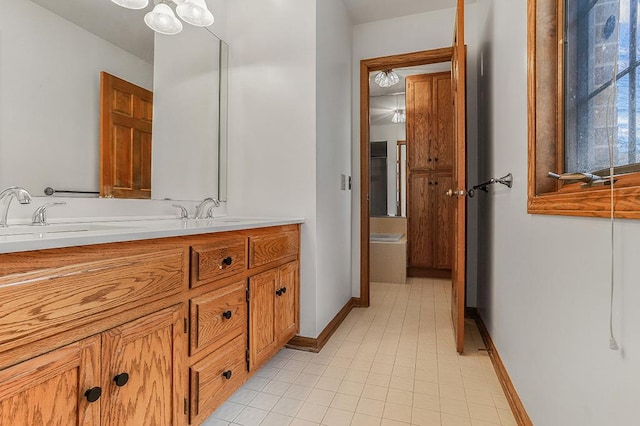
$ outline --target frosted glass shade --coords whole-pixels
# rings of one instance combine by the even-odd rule
[[[172,9],[166,4],[160,3],[155,6],[153,10],[145,15],[144,20],[148,27],[157,32],[162,34],[171,35],[177,34],[181,32],[183,28],[182,23],[176,17]]]
[[[392,122],[395,123],[405,123],[406,121],[406,114],[404,110],[395,110],[392,118]]]
[[[176,11],[179,17],[191,25],[204,27],[205,26],[209,26],[214,23],[214,18],[212,14],[208,9],[205,0],[187,0],[176,6]]]
[[[391,87],[399,82],[399,78],[397,74],[392,70],[385,70],[379,72],[376,76],[374,80],[377,85],[381,87]]]
[[[148,6],[149,2],[149,0],[110,0],[114,3],[120,6],[130,9],[142,9]]]

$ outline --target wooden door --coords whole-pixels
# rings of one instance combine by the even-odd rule
[[[452,62],[452,85],[454,118],[455,166],[453,178],[452,193],[456,198],[454,202],[454,238],[451,310],[452,318],[456,340],[456,348],[459,353],[463,353],[464,345],[465,284],[466,238],[466,194],[464,188],[466,188],[466,50],[464,38],[464,0],[458,0],[454,36]]]
[[[279,279],[275,302],[275,326],[277,338],[279,346],[289,341],[298,331],[297,309],[298,291],[298,282],[299,268],[297,262],[291,262],[279,268]]]
[[[182,425],[187,423],[186,402],[186,382],[188,378],[183,358],[186,348],[186,335],[183,323],[185,316],[181,304],[149,315],[103,333],[102,337],[103,387],[102,412],[102,425],[129,425],[133,426],[154,425]]]
[[[101,76],[100,149],[101,153],[100,192],[101,197],[130,198],[151,198],[151,166],[153,93],[102,71]]]
[[[435,222],[433,226],[433,242],[435,247],[434,252],[434,263],[433,267],[437,269],[452,269],[453,247],[454,200],[446,195],[446,191],[452,187],[453,179],[452,173],[448,172],[437,172],[433,178],[436,183],[433,187],[434,191],[433,197],[436,214],[434,218]]]
[[[0,371],[0,424],[15,426],[48,425],[100,425],[100,398],[93,402],[88,401],[84,393],[93,388],[94,396],[99,395],[100,381],[100,339],[98,335],[72,344]]]
[[[278,281],[278,270],[273,269],[249,278],[249,341],[250,355],[249,370],[252,371],[255,367],[260,365],[274,352],[276,347],[275,316],[275,300]]]

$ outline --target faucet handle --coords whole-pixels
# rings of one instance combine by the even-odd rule
[[[182,205],[178,204],[173,204],[172,207],[181,209],[180,210],[180,218],[184,220],[188,219],[189,218],[187,209]]]
[[[59,205],[66,205],[66,202],[50,202],[42,205],[36,209],[32,217],[32,225],[43,226],[48,224],[46,214],[48,208],[52,206]]]

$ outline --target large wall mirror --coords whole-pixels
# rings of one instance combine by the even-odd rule
[[[137,11],[122,8],[109,1],[83,0],[14,0],[3,5],[0,22],[0,188],[15,185],[25,186],[34,196],[44,195],[44,189],[100,192],[100,75],[103,71],[153,92],[151,199],[197,200],[212,196],[226,200],[226,164],[227,46],[208,29],[184,25],[183,33],[173,36],[156,35],[144,24],[143,17],[148,10]]]

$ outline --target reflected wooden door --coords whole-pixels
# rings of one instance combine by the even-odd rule
[[[151,198],[151,165],[153,94],[149,91],[102,71],[101,76],[100,150],[101,154],[100,183],[100,193],[101,197],[130,198]]]
[[[466,225],[466,193],[464,189],[466,185],[466,51],[464,37],[464,0],[458,0],[454,33],[452,64],[452,86],[454,117],[454,133],[455,155],[453,182],[449,194],[454,197],[454,240],[453,255],[451,311],[457,351],[462,354],[464,347],[465,281]]]

